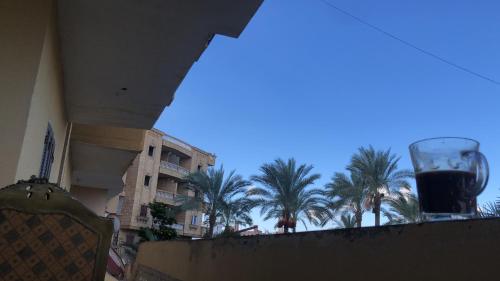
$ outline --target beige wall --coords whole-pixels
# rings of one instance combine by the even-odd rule
[[[170,178],[159,178],[158,180],[158,184],[157,189],[161,189],[172,193],[177,193],[178,191],[178,183],[174,180]]]
[[[128,169],[125,183],[124,192],[125,198],[122,213],[120,220],[123,227],[133,229],[137,229],[148,226],[140,222],[136,219],[140,212],[140,206],[153,201],[156,194],[159,167],[160,163],[162,140],[162,134],[156,131],[146,131],[143,151],[135,158],[132,164]],[[144,187],[144,175],[151,175],[150,187]],[[151,158],[148,154],[148,150],[150,145],[155,147],[154,155]]]
[[[346,281],[393,281],[440,281],[445,280],[462,281],[495,279],[498,274],[498,255],[500,248],[498,241],[500,234],[500,219],[446,222],[412,225],[310,232],[285,235],[267,235],[237,238],[190,241],[147,242],[140,245],[136,266],[145,266],[151,269],[165,274],[161,280],[196,281],[275,281],[279,280],[296,281],[312,280],[319,281],[341,280]]]
[[[45,34],[52,10],[52,0],[1,0],[0,5],[0,36],[1,40],[0,49],[0,117],[0,144],[0,155],[0,187],[14,183],[20,155],[27,124],[29,111],[45,38]]]
[[[49,23],[45,37],[40,63],[33,91],[26,129],[22,145],[22,149],[17,167],[16,180],[23,179],[28,179],[32,175],[39,175],[41,161],[44,144],[44,140],[49,122],[54,132],[55,142],[54,161],[51,169],[50,182],[57,182],[59,172],[61,168],[61,162],[65,137],[68,124],[66,117],[63,95],[61,64],[59,57],[58,41],[55,20],[53,16]],[[70,169],[64,169],[64,181],[61,185],[66,188],[69,187]]]
[[[101,217],[105,215],[105,209],[107,201],[106,198],[107,191],[104,189],[93,188],[76,186],[71,186],[71,192],[72,196],[76,197],[81,202],[88,208]]]

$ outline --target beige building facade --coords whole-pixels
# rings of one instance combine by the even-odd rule
[[[148,210],[148,204],[156,201],[161,202],[173,207],[180,206],[182,199],[201,195],[191,186],[186,182],[185,177],[190,173],[198,171],[204,171],[215,164],[215,155],[211,154],[155,129],[147,131],[142,152],[134,160],[132,164],[127,170],[124,191],[118,197],[110,201],[108,212],[115,212],[112,208],[116,205],[116,212],[120,218],[121,228],[118,243],[132,243],[138,241],[137,232],[141,227],[151,227],[152,219]],[[191,237],[201,237],[203,233],[203,211],[199,209],[183,211],[176,215],[177,224],[172,226],[180,236]]]

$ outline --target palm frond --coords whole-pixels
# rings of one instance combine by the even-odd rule
[[[212,217],[214,219],[211,223],[209,219],[210,229],[213,229],[216,220],[222,217],[226,214],[226,220],[231,221],[236,219],[234,216],[238,217],[238,211],[242,212],[247,209],[242,209],[235,212],[233,204],[236,197],[245,193],[250,182],[245,180],[233,170],[227,174],[226,174],[222,165],[218,168],[211,168],[204,172],[196,172],[188,175],[186,179],[189,183],[197,188],[203,195],[203,200],[207,209],[208,218]],[[240,216],[244,221],[248,221],[246,216],[242,214]],[[236,204],[241,207],[241,202]],[[197,202],[191,202],[194,204]]]
[[[263,164],[259,169],[260,174],[252,176],[251,180],[259,186],[248,191],[247,195],[255,199],[256,204],[261,207],[261,214],[265,220],[274,219],[278,219],[286,217],[298,221],[305,219],[312,223],[319,223],[321,217],[327,214],[319,207],[324,203],[323,198],[324,192],[321,190],[308,188],[312,185],[320,178],[320,174],[311,174],[313,166],[303,164],[297,165],[295,159],[291,158],[286,161],[282,159],[277,159],[270,163]]]

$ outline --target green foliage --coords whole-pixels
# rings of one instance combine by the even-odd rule
[[[171,240],[177,238],[177,231],[169,226],[176,223],[175,216],[175,210],[171,208],[167,205],[163,203],[159,202],[154,202],[149,204],[149,208],[151,215],[153,219],[153,228],[141,228],[138,234],[142,241],[156,241]]]
[[[351,157],[351,162],[347,168],[350,172],[360,177],[366,186],[367,207],[372,209],[372,211],[375,215],[375,225],[380,225],[380,220],[381,206],[384,194],[389,194],[402,188],[410,189],[411,187],[407,180],[413,176],[413,172],[409,170],[398,170],[398,163],[400,158],[391,153],[390,149],[383,151],[376,151],[371,145],[367,148],[361,147],[358,152]]]
[[[357,226],[357,222],[355,217],[350,214],[344,214],[342,215],[341,215],[340,219],[336,220],[336,223],[339,228],[353,228]]]
[[[225,176],[225,172],[222,165],[219,169],[212,168],[205,172],[198,172],[188,175],[186,179],[193,185],[203,194],[203,198],[199,198],[197,199],[200,203],[204,201],[204,204],[208,218],[209,229],[207,235],[209,237],[213,237],[213,230],[218,217],[220,217],[223,211],[224,206],[230,202],[239,194],[244,194],[246,187],[250,185],[250,182],[246,181],[239,175],[235,174],[235,171],[231,171],[229,174]]]
[[[287,233],[291,222],[293,226],[297,221],[301,221],[305,225],[305,219],[315,224],[320,224],[327,210],[324,206],[323,192],[318,189],[308,189],[314,182],[320,178],[320,174],[313,174],[309,175],[313,167],[306,165],[301,165],[297,166],[295,159],[292,158],[285,162],[283,159],[277,159],[273,162],[264,164],[260,167],[261,174],[252,176],[252,181],[263,186],[248,190],[247,195],[254,199],[257,205],[261,207],[261,213],[264,217],[264,220],[275,219],[279,221],[285,221],[284,230]],[[293,229],[295,232],[295,225]]]
[[[352,218],[358,227],[361,227],[363,213],[365,212],[365,208],[367,197],[367,187],[362,178],[355,173],[351,173],[350,177],[343,173],[337,173],[332,177],[331,182],[326,184],[325,196],[329,199],[328,206],[330,210],[330,216],[325,218],[323,225],[329,220],[335,220],[336,215],[340,213],[342,217],[347,216],[351,217],[351,213],[355,215]]]
[[[228,229],[230,225],[237,225],[244,226],[248,225],[249,226],[253,224],[252,219],[250,215],[251,210],[255,207],[256,203],[255,201],[247,198],[239,198],[239,199],[228,201],[230,202],[224,202],[221,206],[220,213],[219,211],[220,222],[225,225],[225,228]]]
[[[390,208],[386,210],[382,210],[383,214],[388,220],[388,224],[393,224],[416,223],[423,221],[420,213],[418,200],[415,194],[411,193],[394,192],[390,197],[384,198],[384,203]]]
[[[498,197],[496,201],[492,202],[487,202],[489,203],[484,204],[482,208],[480,208],[479,215],[484,218],[491,217],[500,217],[500,197]]]
[[[220,238],[226,238],[235,237],[239,237],[241,236],[239,232],[233,231],[235,230],[231,227],[226,227],[223,232],[222,232],[215,237]]]

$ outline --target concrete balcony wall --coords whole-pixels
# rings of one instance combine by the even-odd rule
[[[176,194],[178,189],[178,185],[177,183],[174,179],[170,178],[159,178],[158,180],[158,184],[157,189],[159,189],[172,193]]]
[[[189,170],[175,164],[165,161],[161,161],[160,163],[159,172],[162,174],[177,178],[178,179],[184,179],[186,175],[190,174],[189,173]]]
[[[331,280],[410,281],[439,281],[446,280],[461,281],[498,279],[498,253],[500,253],[500,219],[430,223],[413,225],[390,226],[300,233],[285,235],[267,235],[237,238],[189,241],[148,242],[141,244],[135,266],[135,281],[153,275],[164,279],[144,279],[149,280],[206,281],[277,281]]]
[[[170,205],[176,205],[175,194],[170,192],[157,189],[155,199],[155,201],[163,203]]]

